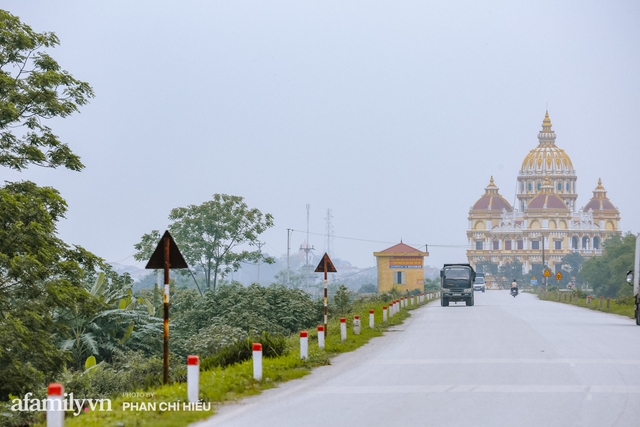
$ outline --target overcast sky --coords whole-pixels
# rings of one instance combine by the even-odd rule
[[[263,235],[266,251],[278,257],[286,253],[287,229],[306,230],[306,203],[311,205],[310,230],[324,234],[326,210],[332,208],[335,235],[378,242],[334,238],[335,255],[362,267],[374,265],[373,253],[400,241],[417,245],[429,244],[428,265],[465,261],[467,214],[493,176],[501,194],[513,204],[518,172],[527,153],[538,144],[537,137],[547,106],[559,146],[571,157],[578,176],[578,207],[587,204],[600,177],[611,201],[620,209],[622,231],[640,232],[640,15],[639,1],[294,1],[137,1],[5,0],[2,6],[38,31],[54,31],[62,44],[49,52],[64,68],[93,87],[97,96],[77,114],[49,125],[80,156],[87,168],[81,173],[33,168],[18,174],[0,169],[2,180],[28,179],[59,189],[69,205],[68,217],[58,227],[63,240],[81,245],[108,261],[135,265],[133,245],[151,229],[165,230],[171,208],[205,202],[215,193],[239,194],[250,205],[275,216],[275,227]],[[304,233],[294,232],[291,245],[296,249],[305,238]],[[324,237],[312,234],[311,243],[322,251]]]

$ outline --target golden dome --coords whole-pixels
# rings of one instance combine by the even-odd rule
[[[532,174],[547,174],[556,175],[569,173],[573,175],[575,172],[570,158],[564,151],[555,145],[556,133],[551,129],[552,125],[547,110],[542,126],[542,130],[538,133],[539,145],[528,153],[523,162],[521,169],[522,172]]]

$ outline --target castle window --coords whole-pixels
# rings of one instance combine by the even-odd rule
[[[578,237],[574,236],[572,239],[572,249],[578,250]]]
[[[593,248],[596,249],[600,249],[600,241],[599,237],[594,237],[593,240]]]
[[[521,193],[524,192],[524,186],[525,188],[524,182],[521,182]]]
[[[483,241],[478,240],[478,241],[475,242],[475,249],[478,250],[483,250]]]
[[[570,190],[570,183],[567,183],[566,186],[566,192],[569,192]]]
[[[582,249],[589,249],[589,238],[586,236],[585,235],[582,239]]]
[[[531,242],[532,246],[531,248],[535,250],[541,249],[540,248],[540,241],[533,241]]]
[[[528,184],[528,191],[532,191],[532,184],[530,181]]]
[[[499,241],[497,240],[493,240],[493,250],[499,250]]]
[[[541,190],[541,184],[539,181],[537,184],[537,189],[538,191]]]
[[[401,271],[396,271],[398,272],[394,272],[394,284],[403,285],[405,284],[406,278],[405,272]]]
[[[558,191],[562,191],[562,183],[558,183],[557,186]]]
[[[506,239],[508,240],[505,240],[505,250],[511,250],[512,248],[512,243],[510,239]]]
[[[518,239],[517,244],[517,248],[518,250],[522,250],[523,248],[523,241],[522,239]]]
[[[562,248],[562,241],[555,241],[554,244],[554,249],[559,250],[563,249]]]

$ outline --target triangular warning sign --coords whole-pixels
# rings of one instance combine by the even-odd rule
[[[337,271],[335,267],[329,257],[327,253],[325,253],[322,259],[315,270],[315,272],[327,272],[336,273]]]
[[[167,230],[164,234],[146,266],[145,269],[164,269],[165,265],[165,242],[167,238],[169,242],[169,269],[184,268],[188,268],[187,264],[179,250],[174,240]]]

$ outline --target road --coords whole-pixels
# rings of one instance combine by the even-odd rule
[[[195,426],[292,426],[301,427],[370,426],[503,426],[507,427],[588,426],[640,427],[640,329],[632,319],[548,301],[539,301],[535,295],[522,294],[513,299],[506,291],[489,291],[476,294],[475,307],[466,307],[463,303],[441,308],[439,300],[412,312],[411,319],[356,351],[332,360],[332,365],[317,369],[310,375],[236,404],[224,406],[219,414]]]

